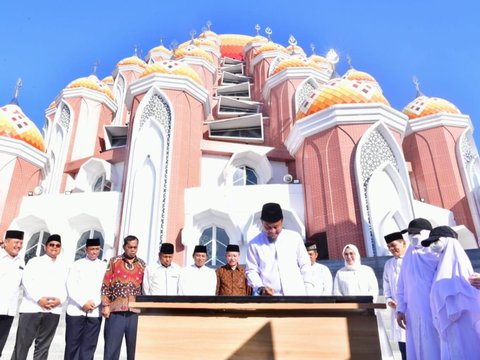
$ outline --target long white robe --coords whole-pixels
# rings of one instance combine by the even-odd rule
[[[320,296],[328,296],[332,295],[333,285],[333,278],[331,273],[328,267],[324,265],[318,263],[314,263],[311,267],[312,273],[313,288],[309,295]]]
[[[453,238],[444,238],[447,242],[444,250],[440,256],[439,263],[430,294],[433,321],[440,337],[441,360],[466,359],[480,359],[480,352],[478,346],[480,342],[480,292],[469,284],[468,277],[474,273],[470,260],[458,241]]]
[[[246,275],[249,283],[255,291],[261,286],[274,288],[274,295],[305,295],[309,294],[313,286],[311,275],[311,263],[302,238],[298,233],[284,228],[280,233],[275,241],[271,242],[263,231],[250,241],[248,245],[246,263]]]
[[[374,272],[371,267],[364,265],[360,265],[353,268],[343,267],[337,271],[334,281],[333,290],[333,295],[354,296],[369,296],[367,295],[373,296],[373,301],[375,302],[379,292],[378,283]]]
[[[439,259],[436,255],[431,252],[429,248],[416,248],[410,244],[405,254],[397,286],[397,312],[401,312],[405,314],[406,320],[406,340],[407,358],[410,360],[436,360],[440,359],[440,343],[438,333],[433,324],[430,302],[430,293],[433,280]]]
[[[178,282],[181,269],[180,266],[172,262],[170,266],[168,267],[163,266],[159,260],[154,264],[146,267],[143,280],[143,290],[145,295],[178,295]]]
[[[20,286],[24,267],[24,263],[20,256],[12,257],[3,249],[0,249],[0,282],[1,286],[0,299],[0,315],[16,316],[20,291]]]
[[[397,288],[398,280],[401,268],[403,261],[403,257],[398,258],[392,257],[391,259],[387,260],[384,266],[383,279],[383,292],[387,303],[391,300],[397,302]],[[393,309],[387,306],[387,310],[390,314],[391,326],[391,335],[392,341],[397,342],[406,342],[406,331],[399,326],[397,322],[396,309]]]
[[[107,263],[98,259],[93,261],[87,258],[83,258],[74,262],[70,269],[66,282],[68,297],[67,314],[71,316],[77,316],[100,317],[101,293],[101,288],[107,265]],[[96,306],[94,310],[87,313],[82,310],[82,306],[89,300],[93,300]]]
[[[178,295],[200,295],[204,296],[211,295],[215,295],[216,291],[217,276],[215,270],[211,269],[206,266],[199,268],[195,265],[184,267],[180,272],[178,286]]]

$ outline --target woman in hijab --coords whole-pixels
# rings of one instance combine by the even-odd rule
[[[373,270],[371,267],[361,264],[361,258],[357,247],[352,244],[347,244],[343,249],[342,253],[345,261],[345,266],[338,270],[335,277],[333,289],[333,295],[352,296],[358,295],[373,296],[373,301],[376,301],[379,291],[377,279]]]

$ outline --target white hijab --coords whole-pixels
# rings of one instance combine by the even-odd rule
[[[361,265],[361,257],[358,249],[355,245],[351,244],[346,244],[342,251],[342,256],[344,256],[344,254],[347,248],[350,248],[355,254],[355,260],[353,264],[351,265],[347,264],[346,259],[344,262],[346,268],[350,270],[354,270],[359,268]]]

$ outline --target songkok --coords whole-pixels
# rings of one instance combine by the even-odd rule
[[[16,239],[23,240],[24,236],[24,232],[23,231],[11,230],[7,230],[5,234],[5,239]]]
[[[432,226],[430,222],[427,220],[423,218],[416,218],[410,222],[407,229],[402,230],[402,234],[407,232],[410,234],[418,234],[423,230],[432,230]]]
[[[262,220],[269,223],[274,223],[278,221],[283,219],[283,213],[281,208],[279,204],[275,203],[267,203],[263,205],[261,215],[261,220]]]
[[[57,234],[54,234],[50,235],[47,239],[47,240],[45,244],[47,244],[52,241],[56,241],[61,243],[61,236]]]
[[[170,243],[162,243],[159,252],[163,254],[173,254],[174,252],[174,245]]]
[[[439,238],[444,237],[453,238],[457,239],[458,235],[451,227],[447,226],[440,226],[435,228],[430,232],[430,236],[426,239],[421,242],[421,246],[427,247],[431,244],[439,239]]]
[[[240,249],[238,245],[234,244],[229,244],[226,249],[226,252],[240,252]]]
[[[306,246],[306,250],[309,251],[317,251],[316,243],[314,242],[308,242],[304,245]]]
[[[394,241],[399,240],[403,240],[402,232],[393,232],[395,233],[391,233],[385,236],[384,237],[385,240],[387,244],[388,244]]]
[[[196,245],[194,249],[194,254],[197,253],[207,253],[207,247],[204,245]]]
[[[95,246],[100,246],[100,239],[96,238],[90,238],[86,240],[86,245],[85,245],[86,247]]]

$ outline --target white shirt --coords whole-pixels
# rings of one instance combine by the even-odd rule
[[[373,301],[375,302],[379,292],[377,279],[373,270],[371,267],[364,265],[360,265],[353,268],[343,267],[337,271],[334,281],[333,295],[352,296],[373,296]]]
[[[300,235],[296,232],[286,229],[282,229],[275,242],[270,242],[266,234],[263,232],[258,235],[249,242],[247,251],[246,268],[246,275],[249,283],[256,292],[259,287],[270,287],[274,289],[274,295],[305,295],[310,293],[313,286],[311,275],[311,263],[303,241]]]
[[[312,273],[313,289],[309,295],[321,296],[323,295],[328,296],[332,295],[333,282],[333,278],[331,273],[328,267],[324,265],[315,262],[312,266]]]
[[[71,316],[80,316],[97,317],[101,316],[99,309],[101,302],[101,289],[107,263],[98,259],[93,261],[85,257],[74,262],[70,269],[68,276],[66,285],[68,294],[68,299],[67,314]],[[91,312],[87,313],[81,308],[88,300],[93,300],[96,306],[96,308]]]
[[[178,295],[216,295],[216,288],[217,278],[215,270],[211,269],[206,266],[199,268],[195,265],[191,265],[181,269],[178,284]]]
[[[392,258],[386,261],[384,266],[383,279],[383,292],[387,303],[391,300],[397,302],[397,285],[402,263],[403,263],[403,257],[399,258],[392,257]],[[391,312],[390,313],[391,325],[391,336],[393,341],[398,342],[406,342],[406,334],[405,330],[400,327],[397,322],[396,317],[396,309],[393,309],[387,306],[387,311]]]
[[[0,249],[0,286],[1,290],[0,295],[0,314],[3,315],[14,316],[17,311],[21,280],[24,266],[24,262],[19,256],[11,257],[4,249]]]
[[[58,258],[54,261],[47,255],[32,258],[27,264],[23,274],[22,283],[24,294],[19,311],[21,313],[31,313],[48,312],[56,314],[61,314],[62,308],[61,304],[50,310],[43,310],[37,302],[41,297],[52,297],[59,298],[62,304],[66,299],[67,295],[66,286],[67,269],[63,261]]]
[[[170,266],[168,267],[163,266],[159,260],[154,264],[146,267],[143,280],[143,290],[145,295],[178,295],[178,282],[181,269],[180,266],[172,262]]]

